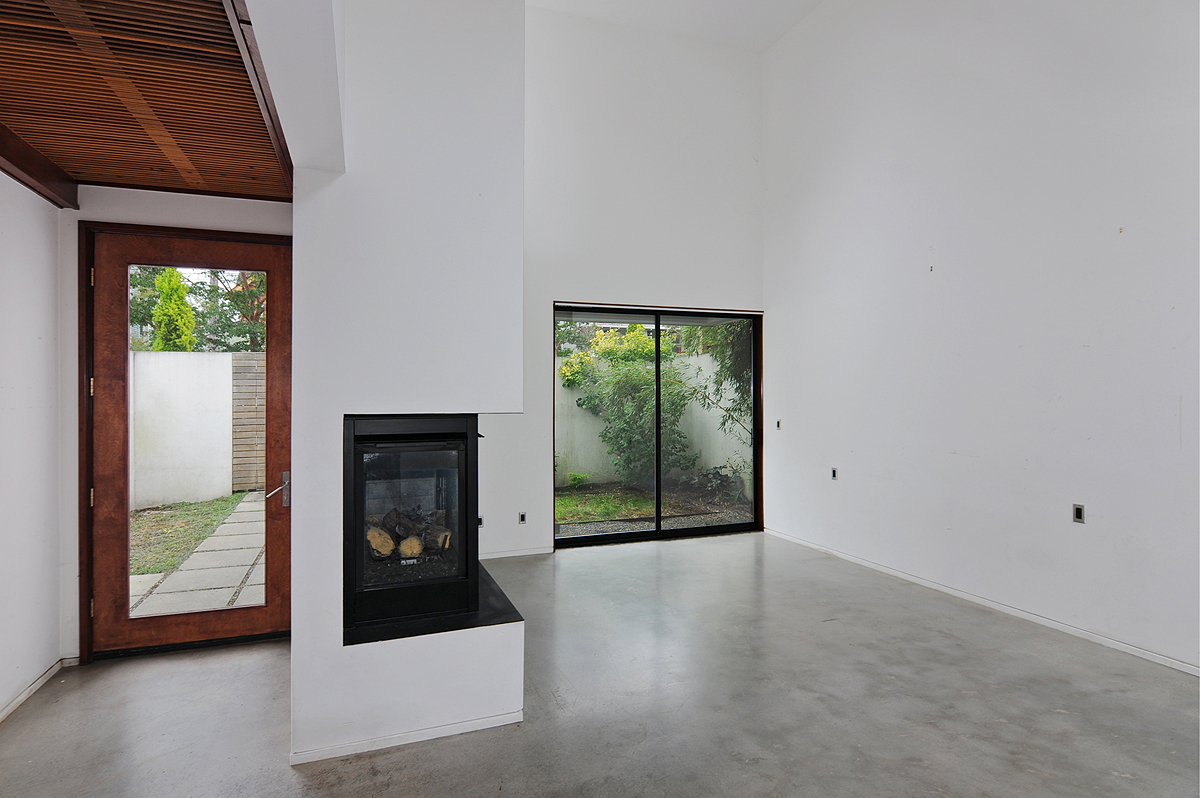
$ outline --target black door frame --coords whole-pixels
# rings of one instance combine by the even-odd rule
[[[560,310],[613,315],[634,314],[654,317],[655,365],[655,530],[647,530],[554,538],[555,549],[655,540],[661,540],[758,531],[764,530],[764,509],[762,485],[763,447],[762,368],[762,313],[758,312],[688,308],[671,308],[555,302],[553,306],[555,316]],[[752,326],[753,364],[752,390],[753,394],[753,437],[754,521],[740,523],[675,529],[662,529],[661,420],[661,320],[664,316],[673,317],[722,318],[750,320]],[[553,411],[553,426],[557,426],[557,412]]]

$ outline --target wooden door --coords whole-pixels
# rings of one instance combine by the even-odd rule
[[[263,549],[259,552],[265,572],[262,604],[131,617],[130,542],[130,390],[131,384],[130,269],[196,269],[266,274],[265,429],[265,490],[254,498],[281,486],[284,473],[290,471],[291,264],[290,237],[142,227],[81,222],[81,415],[81,660],[88,661],[93,654],[286,632],[290,624],[290,511],[286,505],[287,490],[268,495],[255,518],[263,518]]]

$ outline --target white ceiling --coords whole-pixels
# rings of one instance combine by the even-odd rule
[[[658,32],[683,38],[727,45],[739,49],[760,53],[765,52],[823,0],[527,0],[527,4],[625,26]]]

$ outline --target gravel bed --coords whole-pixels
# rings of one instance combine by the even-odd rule
[[[654,517],[625,519],[560,524],[556,525],[555,538],[562,538],[639,531],[654,531]],[[723,511],[688,515],[668,516],[664,517],[664,529],[676,530],[697,527],[742,523],[753,520],[753,511],[746,509],[731,509]]]

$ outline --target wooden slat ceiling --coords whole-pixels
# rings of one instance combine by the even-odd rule
[[[290,164],[263,81],[257,96],[252,50],[244,61],[238,35],[250,30],[243,9],[219,0],[0,0],[0,122],[80,183],[285,200],[290,198]],[[230,16],[242,22],[236,34]]]

